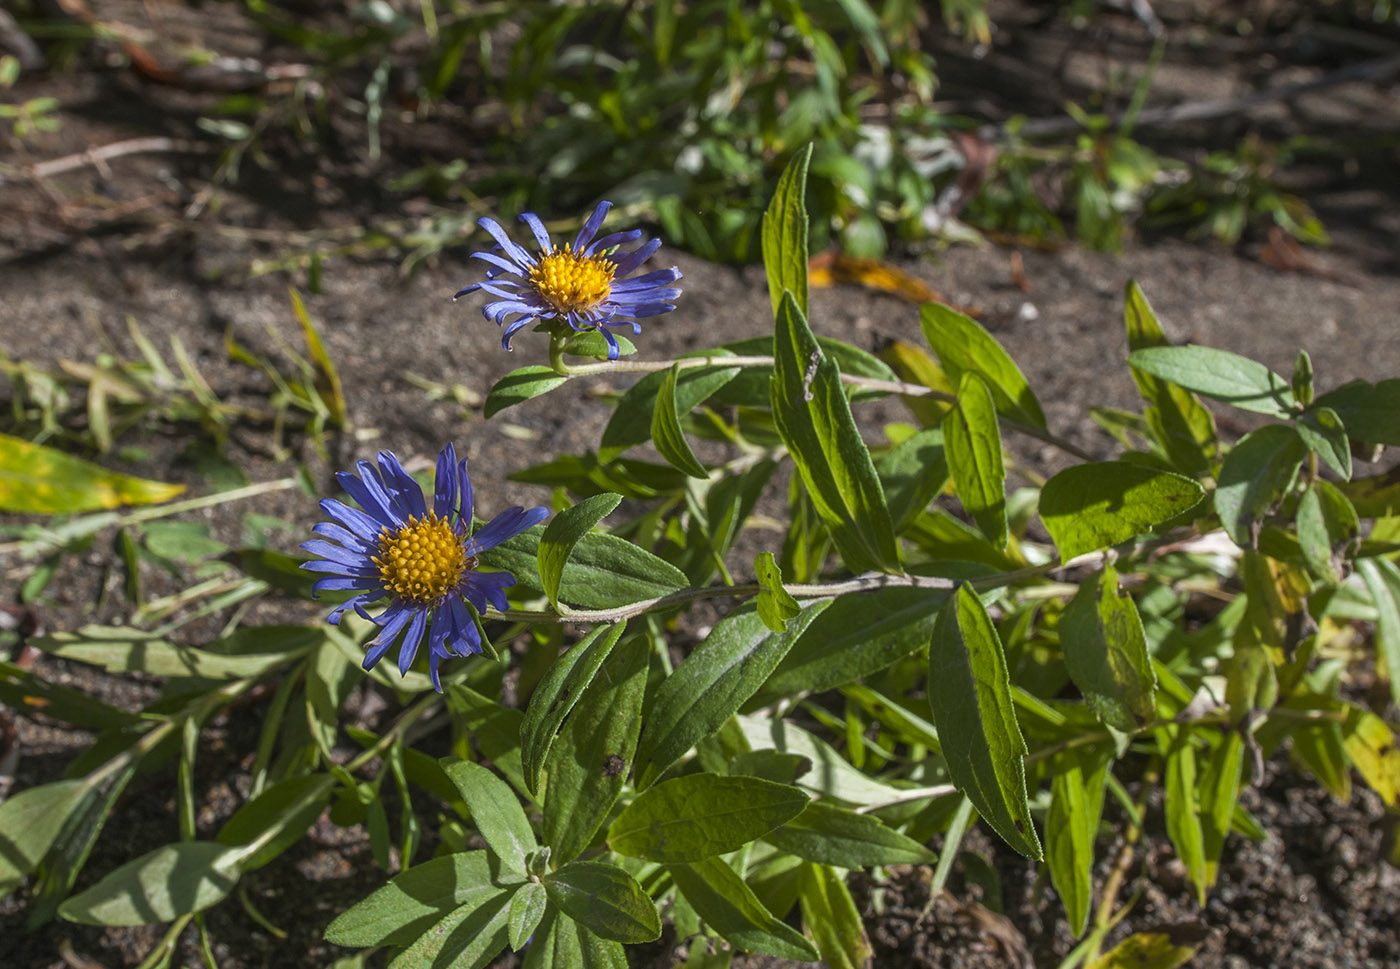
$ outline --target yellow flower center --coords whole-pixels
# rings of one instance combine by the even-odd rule
[[[406,524],[395,531],[385,527],[378,538],[379,555],[371,559],[379,569],[382,585],[396,598],[424,604],[438,601],[459,582],[464,572],[475,567],[475,560],[466,554],[463,544],[447,520],[430,511],[423,517],[411,516]]]
[[[556,249],[540,258],[529,274],[529,282],[537,294],[553,306],[560,313],[591,308],[606,299],[610,294],[615,268],[613,263],[600,257],[581,257],[573,253],[567,244],[562,250]]]

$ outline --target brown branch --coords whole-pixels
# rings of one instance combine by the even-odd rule
[[[129,155],[148,153],[203,153],[209,150],[208,146],[195,142],[160,136],[153,136],[128,139],[28,166],[23,166],[18,169],[20,176],[39,181],[60,174],[90,166],[101,168],[108,160]],[[0,175],[0,185],[16,177]]]

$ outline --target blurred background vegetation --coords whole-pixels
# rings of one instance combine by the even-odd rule
[[[10,0],[12,52],[0,62],[4,122],[21,142],[57,124],[53,98],[25,98],[25,79],[97,66],[134,75],[113,96],[136,97],[153,85],[182,92],[214,186],[280,180],[289,194],[311,195],[304,182],[317,172],[349,185],[368,216],[356,235],[313,238],[289,262],[317,267],[326,255],[386,247],[414,262],[470,235],[481,213],[577,213],[599,198],[612,199],[624,217],[656,225],[670,243],[719,262],[755,262],[757,221],[774,177],[800,145],[815,143],[811,190],[815,249],[834,243],[854,256],[877,257],[903,244],[995,238],[1036,245],[1070,238],[1110,251],[1139,229],[1183,231],[1235,244],[1249,233],[1273,226],[1306,243],[1326,243],[1324,225],[1278,174],[1299,159],[1394,153],[1397,139],[1337,139],[1219,123],[1247,105],[1215,104],[1190,138],[1178,130],[1190,114],[1146,113],[1164,53],[1212,46],[1244,63],[1362,72],[1400,50],[1396,0],[1232,0],[1210,5],[1119,0],[1018,3],[987,0],[690,0],[487,0],[207,0],[186,8],[204,21],[202,44],[147,28],[183,5],[85,0]],[[1112,83],[1058,103],[1063,78],[997,75],[997,39],[1014,28],[1024,49],[1052,29],[1091,45],[1112,41],[1122,67]]]

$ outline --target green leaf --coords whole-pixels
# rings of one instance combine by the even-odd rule
[[[836,365],[841,374],[859,376],[884,381],[894,381],[899,378],[890,367],[871,353],[832,337],[818,336],[817,341],[820,348]],[[768,407],[770,401],[771,365],[754,365],[742,368],[733,380],[715,394],[716,402],[734,406]],[[740,356],[767,356],[772,354],[773,341],[770,335],[722,344],[722,350]],[[889,395],[888,391],[866,387],[850,387],[849,394],[851,401],[882,398]]]
[[[510,946],[513,951],[520,951],[528,943],[540,924],[547,906],[547,891],[544,885],[538,882],[530,882],[520,886],[512,897],[510,904],[508,929]]]
[[[1056,545],[1063,563],[1080,555],[1124,542],[1195,507],[1204,496],[1204,490],[1196,481],[1177,474],[1125,462],[1100,462],[1072,466],[1056,474],[1042,488],[1039,505],[1040,516]]]
[[[1082,936],[1087,926],[1092,903],[1092,877],[1094,861],[1094,846],[1102,810],[1107,761],[1088,771],[1081,759],[1069,758],[1066,763],[1052,773],[1051,803],[1046,823],[1046,857],[1052,881],[1064,904],[1070,928],[1075,937]]]
[[[542,921],[524,955],[523,969],[556,969],[560,967],[584,967],[584,956],[579,937],[583,931],[573,920],[554,909],[546,909]]]
[[[688,864],[671,864],[667,866],[678,888],[706,925],[736,948],[804,962],[813,962],[820,958],[818,951],[800,933],[777,918],[764,907],[752,890],[728,865],[717,857]]]
[[[289,288],[295,314],[301,324],[310,362],[314,369],[314,388],[329,413],[332,423],[339,427],[345,427],[347,420],[347,413],[341,381],[337,371],[326,350],[318,329],[308,314],[298,291],[294,288]]]
[[[1129,936],[1091,964],[1086,969],[1176,969],[1188,963],[1206,939],[1197,921],[1180,926],[1168,926],[1164,931],[1139,932]]]
[[[950,475],[945,452],[941,428],[925,428],[898,444],[876,462],[876,468],[881,481],[897,534],[942,491]]]
[[[473,907],[507,891],[507,886],[495,882],[489,853],[483,850],[441,856],[401,872],[384,885],[337,917],[325,931],[327,941],[344,946],[409,945],[452,910]]]
[[[1297,536],[1305,565],[1313,577],[1330,585],[1338,585],[1348,572],[1347,562],[1353,556],[1360,541],[1360,521],[1356,510],[1348,499],[1331,483],[1318,479],[1313,481],[1301,499],[1297,513]]]
[[[1389,379],[1372,384],[1359,380],[1350,382],[1315,399],[1313,409],[1328,407],[1337,414],[1350,437],[1367,443],[1400,446],[1400,379]]]
[[[756,603],[757,613],[766,626],[775,632],[783,632],[788,621],[799,615],[802,609],[782,585],[782,575],[771,551],[764,551],[755,559],[755,575],[760,588]]]
[[[659,598],[688,587],[688,579],[679,569],[631,542],[614,535],[593,532],[584,535],[573,547],[559,582],[558,595],[560,602],[585,609],[611,609]],[[481,562],[491,567],[510,571],[522,586],[543,591],[542,581],[538,573],[537,550],[546,526],[538,525],[484,553]]]
[[[631,447],[653,440],[655,415],[662,386],[671,382],[669,371],[657,371],[644,376],[627,391],[619,401],[603,432],[598,449],[598,459],[609,463]],[[733,367],[690,367],[679,371],[672,388],[672,406],[677,416],[687,414],[704,401],[716,394],[740,373],[740,369]],[[725,356],[726,350],[707,351],[704,355]],[[768,352],[771,347],[766,340],[763,349],[755,352]]]
[[[1292,487],[1301,464],[1307,455],[1307,447],[1292,427],[1285,425],[1267,425],[1241,438],[1229,453],[1219,475],[1219,482],[1214,497],[1215,508],[1227,533],[1241,547],[1254,547],[1261,518]]]
[[[41,863],[39,877],[30,889],[26,928],[31,931],[51,921],[56,915],[61,904],[70,894],[107,820],[141,763],[139,758],[118,771],[105,790],[89,786],[78,807],[68,814]],[[7,892],[0,884],[0,898]],[[0,859],[0,870],[5,869],[5,862]]]
[[[680,422],[680,414],[676,399],[676,385],[680,371],[679,363],[673,363],[658,390],[651,426],[651,438],[658,452],[674,467],[693,478],[708,479],[709,473],[696,457],[684,435]]]
[[[33,644],[51,654],[100,666],[111,672],[142,672],[157,676],[209,679],[229,679],[258,675],[297,659],[308,647],[325,639],[325,632],[307,627],[260,627],[268,652],[227,654],[173,644],[144,632],[127,627],[84,626],[75,633],[59,633],[30,640]]]
[[[502,862],[503,878],[524,880],[527,875],[526,858],[538,848],[533,830],[517,797],[508,785],[487,768],[479,764],[452,758],[443,758],[438,762],[461,796],[471,814],[471,819],[492,851]]]
[[[650,650],[648,641],[643,635],[628,638],[612,650],[570,714],[544,763],[548,778],[542,830],[556,865],[570,860],[587,848],[620,794],[630,771],[640,729]]]
[[[1291,417],[1299,408],[1288,382],[1262,364],[1231,352],[1207,347],[1189,345],[1149,347],[1131,351],[1127,359],[1133,367],[1190,390],[1246,410],[1282,418]]]
[[[1229,832],[1240,788],[1244,753],[1244,740],[1240,731],[1227,731],[1215,747],[1205,769],[1200,788],[1203,848],[1206,865],[1207,886],[1215,884],[1226,838]]]
[[[948,596],[946,592],[897,587],[841,595],[811,623],[793,645],[762,689],[764,696],[818,693],[872,674],[927,646],[936,614]]]
[[[830,969],[864,969],[872,964],[874,953],[857,908],[842,875],[827,865],[803,864],[801,871],[800,898],[804,927],[816,943],[824,964]]]
[[[225,823],[216,837],[217,843],[241,849],[238,861],[240,870],[246,872],[266,865],[302,838],[324,810],[335,787],[335,778],[329,774],[312,774],[284,779],[268,787],[251,800],[241,806]]]
[[[792,293],[798,310],[805,315],[808,303],[808,218],[805,206],[805,192],[808,167],[813,147],[809,144],[794,155],[780,179],[762,222],[761,247],[774,314],[779,315],[785,290]]]
[[[240,849],[215,842],[201,841],[184,841],[163,846],[114,870],[89,889],[67,900],[58,910],[63,918],[85,924],[116,926],[133,926],[169,922],[181,916],[202,910],[221,901],[233,888],[238,880]]]
[[[496,889],[494,893],[476,902],[463,905],[448,913],[415,939],[389,963],[388,969],[482,969],[509,944],[509,901],[514,893],[508,889]]]
[[[90,788],[83,780],[63,780],[34,787],[18,792],[0,804],[0,899],[10,894],[41,861],[69,817],[82,803]]]
[[[41,714],[81,728],[96,730],[129,725],[138,721],[139,716],[94,698],[79,690],[53,683],[47,678],[13,664],[0,661],[0,702],[28,715]]]
[[[818,600],[807,605],[782,633],[769,628],[751,604],[735,610],[715,625],[708,636],[671,675],[661,682],[650,704],[646,727],[637,750],[637,787],[646,788],[698,741],[716,731],[759,688],[812,621],[830,604],[831,600]]]
[[[1299,416],[1294,426],[1299,435],[1310,450],[1316,452],[1325,464],[1333,470],[1344,480],[1349,480],[1352,472],[1351,448],[1346,429],[1336,411],[1324,406],[1311,408]]]
[[[1146,423],[1174,466],[1186,474],[1198,477],[1211,471],[1218,453],[1218,436],[1214,416],[1191,392],[1132,366],[1130,370],[1135,383],[1148,405],[1144,415]],[[1136,282],[1129,281],[1125,299],[1125,319],[1129,348],[1134,351],[1148,347],[1165,346],[1168,342],[1152,309]]]
[[[566,565],[574,548],[582,537],[590,532],[595,525],[614,510],[623,498],[620,494],[605,492],[586,499],[574,506],[557,513],[545,528],[538,545],[537,558],[542,588],[552,605],[557,609],[559,585]]]
[[[823,353],[797,303],[787,298],[778,308],[774,342],[775,365],[771,389],[771,402],[775,422],[819,515],[826,524],[847,566],[856,571],[875,569],[894,572],[901,568],[892,523],[871,457],[852,416],[835,364]]]
[[[624,622],[598,625],[553,664],[532,693],[521,729],[521,746],[522,766],[527,786],[532,794],[538,793],[541,771],[561,724],[583,695],[584,691],[619,640],[626,627]]]
[[[1118,588],[1118,573],[1108,564],[1084,583],[1060,618],[1059,635],[1069,673],[1084,695],[1089,707],[1101,721],[1128,734],[1151,721],[1156,716],[1155,677],[1148,653],[1143,626],[1133,599]]]
[[[1376,605],[1378,616],[1376,628],[1376,646],[1379,656],[1383,659],[1388,676],[1392,701],[1400,705],[1400,568],[1386,558],[1367,558],[1358,561],[1358,569]]]
[[[608,833],[608,845],[620,854],[662,862],[695,861],[735,850],[797,816],[806,807],[809,797],[797,788],[752,777],[697,773],[666,780],[642,792],[614,821]]]
[[[550,902],[576,921],[601,938],[626,943],[648,942],[660,937],[661,925],[659,915],[653,902],[631,874],[619,867],[601,862],[575,860],[542,878]]]
[[[1008,670],[999,637],[983,605],[969,585],[963,583],[940,611],[930,642],[929,699],[950,777],[992,827],[1008,844],[1028,857],[1039,860],[1041,849],[1030,815],[1023,764],[1027,749],[1015,715]]]
[[[939,303],[924,303],[920,309],[920,323],[924,335],[951,381],[961,383],[967,373],[977,373],[983,378],[995,402],[996,409],[1010,417],[1043,429],[1047,427],[1046,418],[1028,382],[1016,364],[991,334],[970,317]]]
[[[484,403],[483,414],[488,419],[506,408],[547,393],[563,385],[569,379],[548,366],[532,365],[515,370],[501,378],[489,391]]]
[[[897,864],[918,865],[936,862],[936,856],[920,843],[892,829],[871,815],[860,814],[823,802],[812,802],[796,817],[765,835],[763,839],[784,851],[810,861],[850,869]]]
[[[209,526],[194,522],[180,521],[159,521],[147,524],[143,527],[146,548],[156,556],[173,561],[191,564],[220,555],[228,550],[228,546],[211,538]]]
[[[1188,730],[1177,725],[1161,728],[1169,743],[1166,755],[1165,811],[1168,835],[1196,890],[1198,904],[1205,905],[1208,880],[1202,821],[1197,798],[1198,783],[1195,752]]]
[[[946,457],[959,499],[976,521],[983,534],[999,549],[1004,549],[1007,543],[1008,527],[1004,492],[1005,478],[1000,432],[993,399],[985,381],[976,371],[963,374],[956,403],[943,418],[942,427]]]
[[[50,447],[39,445],[5,434],[0,434],[0,512],[39,514],[67,514],[168,501],[184,491],[184,486],[143,479],[113,472]]]
[[[795,786],[807,789],[817,795],[856,805],[886,803],[899,798],[900,789],[875,780],[854,767],[828,744],[794,724],[761,716],[738,715],[736,719],[746,741],[753,750],[773,750],[805,757],[812,765],[812,769],[797,779]]]

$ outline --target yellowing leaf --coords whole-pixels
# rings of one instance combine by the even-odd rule
[[[838,284],[851,284],[888,293],[916,304],[933,302],[951,305],[942,295],[915,276],[881,261],[850,256],[833,250],[829,250],[813,257],[809,263],[809,285],[816,288],[828,288]],[[961,312],[974,316],[978,315],[975,309],[957,308]]]
[[[1353,705],[1349,710],[1343,729],[1343,745],[1352,762],[1370,787],[1379,795],[1387,807],[1394,808],[1400,800],[1400,751],[1395,734],[1383,720],[1367,710]]]
[[[138,478],[106,470],[100,466],[52,448],[0,433],[0,511],[14,513],[61,514],[116,508],[123,505],[159,503],[169,500],[183,492],[184,486]]]

